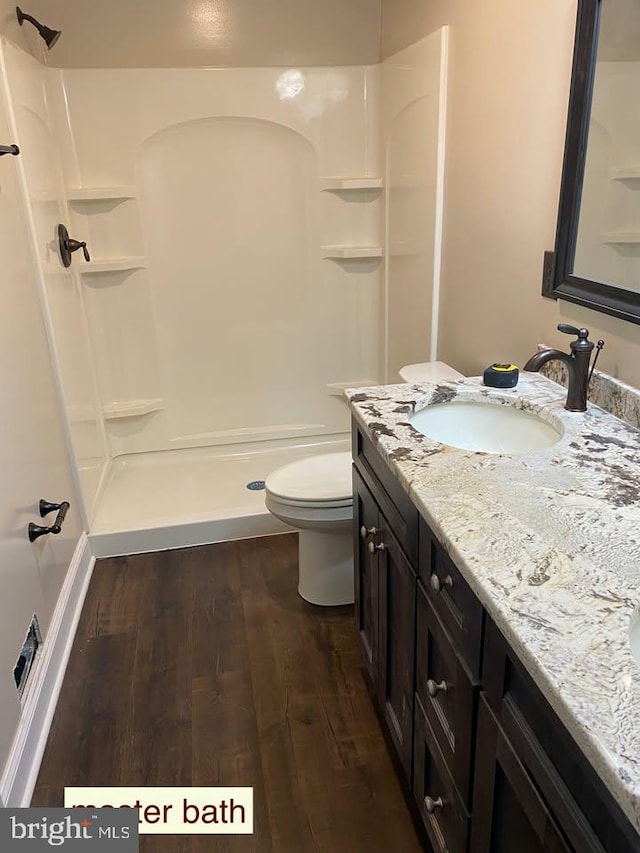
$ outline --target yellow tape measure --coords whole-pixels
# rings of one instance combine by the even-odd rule
[[[486,386],[497,388],[512,388],[517,385],[519,377],[519,371],[516,365],[509,363],[495,363],[485,369],[483,376],[483,381]]]
[[[512,364],[504,364],[494,363],[490,369],[501,372],[518,371],[517,366]]]

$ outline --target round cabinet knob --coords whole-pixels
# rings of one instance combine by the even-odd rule
[[[368,544],[368,549],[371,554],[375,554],[378,551],[383,551],[386,549],[386,545],[382,542],[376,544],[371,541]]]
[[[365,540],[369,536],[377,534],[377,529],[375,526],[368,528],[363,524],[360,529],[360,537]]]
[[[430,578],[430,583],[432,588],[436,593],[440,593],[443,585],[452,588],[453,586],[453,580],[450,575],[447,575],[443,581],[441,581],[437,574],[433,573]]]
[[[444,679],[440,683],[436,683],[434,680],[430,679],[427,682],[427,689],[428,693],[431,698],[435,698],[439,692],[447,693],[448,689],[447,683]]]
[[[443,808],[444,804],[441,796],[436,799],[434,799],[427,795],[424,800],[426,810],[428,814],[434,814],[437,809]]]

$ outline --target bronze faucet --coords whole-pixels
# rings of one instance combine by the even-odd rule
[[[587,410],[587,390],[593,367],[589,371],[592,352],[594,348],[594,343],[588,340],[589,330],[585,328],[578,328],[562,323],[557,326],[558,330],[566,334],[576,335],[577,339],[570,344],[571,353],[568,354],[556,349],[547,349],[539,351],[530,358],[524,366],[522,370],[537,372],[546,363],[553,360],[558,360],[567,365],[568,373],[568,389],[565,409],[574,412],[582,412]],[[598,341],[598,350],[596,358],[604,345],[604,341]]]

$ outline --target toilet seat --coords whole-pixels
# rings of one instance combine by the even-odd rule
[[[351,527],[353,520],[353,509],[352,502],[342,505],[335,506],[318,502],[314,505],[300,505],[273,496],[267,493],[265,497],[265,504],[271,513],[290,526],[301,529],[324,530],[335,528]]]
[[[352,508],[353,503],[352,498],[342,501],[325,501],[321,500],[311,501],[306,501],[296,500],[288,497],[284,497],[268,493],[268,497],[272,503],[278,503],[284,506],[301,509],[308,509],[312,511],[335,509]]]
[[[349,451],[314,456],[285,465],[268,475],[265,481],[265,503],[268,510],[283,522],[306,533],[314,531],[316,535],[330,533],[342,535],[349,534],[353,523],[353,506],[351,468],[351,455]]]
[[[352,507],[351,453],[347,451],[314,456],[285,465],[268,475],[265,482],[266,495],[280,504],[293,507],[313,509],[336,509]]]

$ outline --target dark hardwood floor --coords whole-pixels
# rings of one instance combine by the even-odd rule
[[[352,608],[316,608],[297,596],[297,536],[287,535],[98,561],[83,610],[32,804],[62,806],[64,785],[180,786],[254,786],[254,836],[140,836],[142,853],[246,853],[250,851],[352,853],[412,853],[420,847],[361,674]]]

